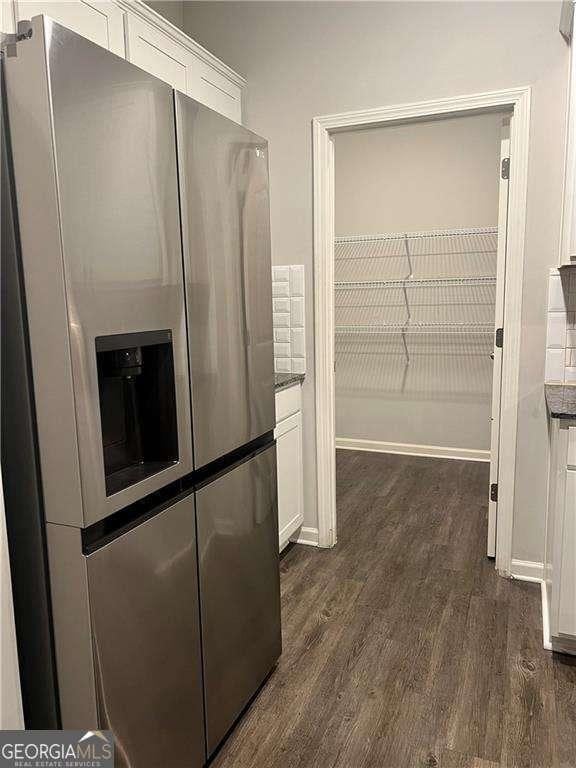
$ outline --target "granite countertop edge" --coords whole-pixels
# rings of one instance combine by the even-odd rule
[[[303,383],[305,376],[304,374],[296,373],[275,373],[274,378],[274,387],[276,392],[295,385]]]
[[[576,384],[545,383],[545,396],[549,414],[552,418],[563,419],[569,419],[576,418]]]

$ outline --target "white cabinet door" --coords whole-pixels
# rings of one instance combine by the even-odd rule
[[[121,56],[125,55],[124,39],[123,12],[114,3],[96,0],[81,0],[53,2],[46,2],[27,0],[15,0],[15,12],[17,21],[30,18],[40,14],[46,14],[58,23]]]
[[[241,122],[241,88],[208,64],[195,55],[189,75],[189,80],[187,94],[203,104],[239,123]]]
[[[169,84],[174,88],[187,94],[190,67],[192,62],[192,56],[186,49],[163,32],[130,13],[125,16],[126,32],[126,58],[136,65]]]
[[[576,471],[569,468],[567,472],[564,509],[559,534],[559,557],[557,565],[558,593],[558,613],[557,630],[559,634],[576,638]]]
[[[302,410],[302,403],[301,386],[291,386],[279,391],[275,395],[275,405],[276,423],[278,424],[288,417]]]
[[[190,39],[188,47],[171,38],[161,30],[130,13],[126,13],[126,54],[128,60],[168,83],[178,90],[220,113],[240,123],[241,117],[241,88],[201,57],[203,49]],[[204,52],[206,56],[210,56],[209,52]]]
[[[285,419],[277,425],[275,433],[277,441],[277,474],[278,486],[279,546],[281,551],[288,543],[290,538],[303,522],[303,470],[302,447],[302,420],[301,411]]]

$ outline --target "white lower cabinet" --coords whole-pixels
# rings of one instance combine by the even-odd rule
[[[281,552],[303,523],[303,474],[302,439],[301,386],[298,384],[276,393],[276,405],[277,423],[275,431],[277,446],[278,515],[279,547]]]
[[[558,582],[558,635],[572,637],[576,642],[576,470],[568,468],[566,483],[566,499],[562,524],[562,537],[560,543],[560,570]]]
[[[551,649],[562,652],[576,654],[576,420],[550,419],[550,465],[544,576],[546,595],[544,610],[549,614],[543,618],[549,629]]]

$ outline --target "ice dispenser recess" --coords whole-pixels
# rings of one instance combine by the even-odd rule
[[[96,337],[95,341],[98,375],[99,397],[106,495],[110,496],[176,463],[179,459],[178,450],[177,420],[172,335],[170,329]]]

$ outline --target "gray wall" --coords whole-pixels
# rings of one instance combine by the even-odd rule
[[[183,0],[158,0],[154,1],[145,0],[146,4],[181,30],[184,26],[184,4]]]
[[[338,236],[493,226],[497,225],[500,145],[504,115],[494,113],[338,133],[335,137],[335,229]],[[489,450],[492,378],[491,337],[457,335],[443,338],[427,335],[407,336],[410,360],[407,364],[399,336],[336,336],[336,436],[342,438],[483,450]],[[460,322],[492,322],[495,286],[419,289],[408,292],[420,322],[437,321],[445,316]],[[413,259],[414,276],[477,275],[477,257],[445,254],[440,264],[421,258]],[[399,290],[372,291],[336,293],[337,304],[357,304],[360,295],[370,304],[382,301],[381,322],[399,322],[397,306],[404,300]],[[336,279],[363,281],[364,260],[336,262]],[[376,271],[368,279],[397,278],[398,259],[375,260]],[[496,256],[483,258],[480,272],[496,276]],[[354,324],[354,317],[367,311],[342,309],[336,313]],[[471,250],[480,246],[477,239],[462,238],[459,248]],[[436,301],[439,307],[423,306]]]
[[[514,557],[541,562],[543,555],[547,462],[547,422],[543,391],[547,270],[557,262],[563,172],[569,49],[558,32],[560,5],[555,2],[444,3],[324,2],[187,2],[184,9],[185,30],[249,80],[244,112],[246,125],[268,137],[271,143],[271,172],[273,259],[276,264],[305,263],[307,271],[307,301],[309,366],[304,392],[305,525],[314,526],[317,518],[316,499],[313,314],[311,118],[318,115],[529,85],[533,88],[527,223],[523,296],[521,365],[514,536]]]
[[[491,114],[412,123],[404,125],[343,132],[335,135],[335,226],[337,235],[414,231],[468,227],[493,226],[497,223],[500,140],[503,114]]]

